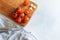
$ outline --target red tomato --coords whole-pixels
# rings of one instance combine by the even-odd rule
[[[30,12],[30,10],[25,10],[24,12],[27,16]]]
[[[22,12],[19,16],[19,17],[24,18],[25,14],[23,13]]]
[[[30,17],[26,16],[23,21],[25,23],[27,23],[29,20],[29,18]]]
[[[30,3],[28,1],[24,1],[23,5],[24,4],[26,6]]]
[[[16,12],[19,13],[21,12],[21,8],[17,8]]]
[[[18,17],[18,14],[16,13],[12,13],[12,18],[14,18],[14,19]]]
[[[22,19],[21,18],[17,18],[16,21],[17,23],[21,23]]]

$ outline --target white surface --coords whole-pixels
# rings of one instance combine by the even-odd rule
[[[38,9],[33,16],[29,23],[25,28],[26,30],[31,32],[36,36],[38,40],[60,40],[60,0],[32,0],[36,2],[37,2],[37,3],[39,7]]]

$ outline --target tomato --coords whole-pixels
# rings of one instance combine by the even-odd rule
[[[26,16],[23,21],[25,23],[27,23],[29,20],[29,18],[30,17]]]
[[[19,17],[24,18],[25,14],[23,13],[22,12],[19,16]]]
[[[24,12],[27,16],[30,12],[30,10],[25,10]]]
[[[18,17],[18,14],[16,13],[12,13],[12,18],[14,18],[14,19]]]
[[[28,1],[24,1],[23,5],[24,4],[26,6],[30,3]]]
[[[21,8],[17,8],[16,12],[19,13],[21,12]]]
[[[17,24],[18,23],[21,23],[22,19],[20,17],[16,19]]]

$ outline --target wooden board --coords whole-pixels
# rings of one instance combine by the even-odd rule
[[[22,0],[0,0],[0,12],[7,16],[10,15],[8,14],[15,10],[18,6],[24,2],[24,0],[20,1]]]
[[[22,0],[0,0],[0,12],[4,15],[9,18],[15,22],[11,17],[11,12],[12,12],[18,7],[23,7],[21,5],[24,1],[25,0],[20,1]],[[31,19],[32,14],[33,14],[37,7],[37,4],[33,3],[35,2],[29,1],[31,5],[32,3],[35,7],[36,5],[36,8],[32,10],[31,14],[29,14],[29,15]],[[24,23],[20,24],[18,24],[24,26],[28,23],[22,24]]]

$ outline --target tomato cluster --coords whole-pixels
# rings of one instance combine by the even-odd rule
[[[16,22],[19,23],[27,23],[28,22],[30,18],[29,19],[28,14],[31,12],[28,10],[24,10],[22,13],[22,8],[17,8],[15,12],[12,13],[12,18],[15,19]],[[24,1],[23,5],[26,6],[30,3],[28,1]]]
[[[30,18],[28,16],[29,12],[30,11],[26,10],[23,12],[21,12],[21,8],[18,8],[15,13],[12,13],[12,18],[14,18],[17,23],[27,23],[28,22]]]

